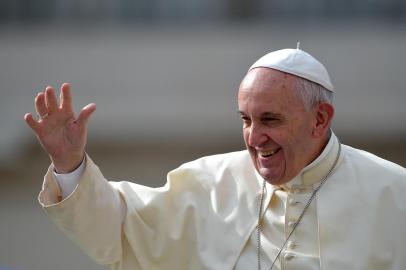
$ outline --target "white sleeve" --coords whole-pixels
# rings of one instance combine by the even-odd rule
[[[84,158],[78,168],[73,171],[69,173],[63,174],[58,173],[54,170],[53,172],[55,179],[59,186],[62,194],[62,200],[66,198],[74,191],[78,184],[86,166],[86,159]]]

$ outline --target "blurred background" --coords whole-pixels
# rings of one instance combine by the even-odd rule
[[[406,90],[406,1],[400,0],[304,1],[282,0],[27,0],[0,0],[0,229],[0,270],[84,269],[93,270],[106,268],[95,265],[78,248],[55,229],[37,203],[37,197],[49,160],[24,122],[23,115],[27,112],[34,112],[33,97],[48,85],[58,87],[64,82],[71,82],[77,112],[88,103],[95,102],[98,109],[91,119],[87,151],[100,167],[108,179],[134,181],[151,186],[161,186],[168,171],[187,161],[206,155],[244,149],[240,121],[237,111],[236,95],[239,84],[249,66],[259,57],[270,51],[288,47],[295,48],[297,40],[301,40],[301,48],[314,55],[327,67],[336,89],[334,130],[343,143],[367,150],[406,167]]]

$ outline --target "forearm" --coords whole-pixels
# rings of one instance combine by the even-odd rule
[[[84,169],[79,181],[74,187],[74,192],[68,195],[62,200],[58,200],[58,197],[62,197],[63,193],[54,176],[54,168],[51,166],[46,175],[42,191],[39,196],[40,203],[46,212],[57,226],[61,230],[70,238],[80,246],[87,254],[100,264],[109,264],[113,263],[121,258],[121,233],[122,224],[125,214],[125,205],[118,191],[110,184],[105,179],[96,165],[87,157],[85,164],[83,164]]]

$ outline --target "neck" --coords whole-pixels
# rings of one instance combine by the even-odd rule
[[[321,150],[314,160],[301,170],[298,175],[286,183],[279,186],[282,188],[287,190],[294,189],[298,189],[303,190],[312,189],[313,186],[318,184],[321,178],[325,175],[332,165],[337,156],[338,151],[339,147],[339,142],[335,135],[331,132],[323,145]]]

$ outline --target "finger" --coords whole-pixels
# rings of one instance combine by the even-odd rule
[[[73,111],[72,104],[72,99],[70,90],[70,86],[68,83],[64,83],[61,88],[60,98],[61,102],[61,108],[65,110],[66,111]]]
[[[58,107],[58,105],[54,89],[50,86],[49,85],[46,89],[45,94],[45,101],[47,109],[50,114],[57,111]]]
[[[34,120],[32,115],[31,113],[27,113],[26,115],[25,113],[24,119],[28,125],[29,126],[33,129],[33,130],[37,135],[39,132],[39,127],[40,127],[39,123],[35,120]]]
[[[77,121],[79,125],[85,126],[87,123],[89,119],[92,114],[96,109],[96,104],[92,103],[84,107],[80,113],[78,118]]]
[[[35,107],[36,111],[39,116],[44,115],[45,115],[49,112],[48,111],[46,107],[45,100],[45,94],[43,92],[39,92],[35,99]]]

